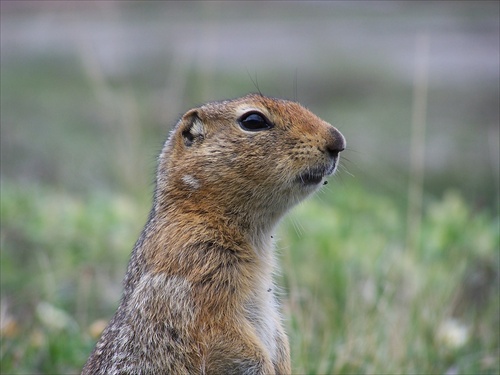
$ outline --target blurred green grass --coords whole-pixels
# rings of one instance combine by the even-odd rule
[[[365,191],[355,184],[340,183],[297,207],[284,222],[278,234],[278,250],[282,265],[280,283],[283,287],[284,308],[296,373],[311,374],[336,373],[444,373],[450,369],[461,373],[496,374],[499,369],[499,281],[498,250],[500,238],[498,219],[485,212],[473,212],[458,193],[451,191],[430,203],[425,210],[420,250],[412,253],[405,249],[405,224],[400,219],[402,213],[391,199]],[[102,320],[107,321],[115,310],[121,293],[121,282],[131,249],[147,216],[148,203],[126,195],[99,193],[82,199],[44,186],[22,187],[2,182],[1,222],[2,278],[2,373],[78,373],[96,339],[94,331]]]

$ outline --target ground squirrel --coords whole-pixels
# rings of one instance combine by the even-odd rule
[[[283,328],[273,281],[274,259],[272,233],[277,223],[287,210],[319,188],[337,168],[339,154],[345,147],[345,139],[338,130],[295,102],[251,94],[239,99],[213,102],[188,111],[179,121],[167,140],[159,156],[153,204],[148,221],[132,253],[124,282],[124,292],[119,306],[84,367],[82,374],[291,374],[288,340]]]

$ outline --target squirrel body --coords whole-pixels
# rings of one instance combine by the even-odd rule
[[[275,267],[272,233],[280,218],[293,206],[315,191],[337,167],[339,154],[345,147],[345,139],[339,131],[297,103],[254,94],[237,99],[209,103],[189,111],[181,118],[165,143],[159,156],[153,205],[146,225],[133,250],[124,281],[124,291],[120,304],[85,365],[81,374],[291,374],[288,339],[283,328],[273,277]]]

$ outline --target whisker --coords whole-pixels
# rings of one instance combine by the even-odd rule
[[[347,148],[346,146],[345,151],[354,152],[360,154],[365,154],[365,152],[361,151],[348,147]]]
[[[340,164],[338,168],[341,169],[342,172],[347,174],[352,177],[355,178],[355,175],[350,172],[347,168],[341,165]]]

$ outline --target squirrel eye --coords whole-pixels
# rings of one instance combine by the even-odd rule
[[[258,131],[267,130],[273,127],[271,123],[261,114],[256,112],[250,112],[243,115],[239,120],[240,127],[244,130],[249,131]]]

